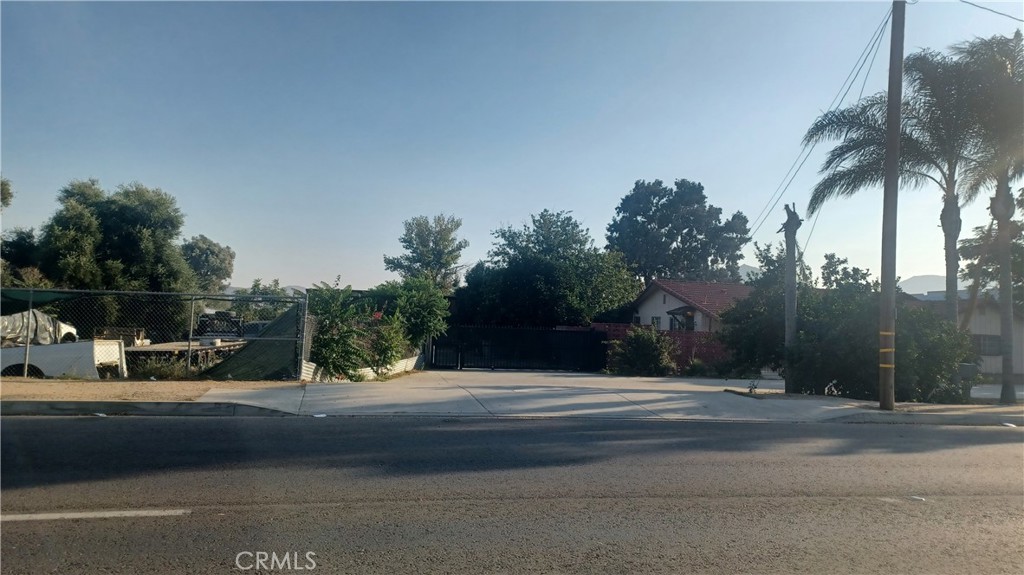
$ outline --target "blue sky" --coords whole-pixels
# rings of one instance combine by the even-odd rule
[[[56,191],[72,179],[97,178],[107,190],[134,180],[172,193],[186,215],[185,237],[203,234],[236,250],[234,285],[247,285],[256,277],[299,286],[335,279],[362,289],[394,277],[383,268],[383,254],[399,255],[403,219],[445,212],[462,218],[468,266],[487,255],[496,227],[521,224],[543,209],[569,210],[590,229],[599,247],[619,201],[637,179],[702,181],[711,204],[756,218],[801,150],[800,139],[812,120],[828,107],[889,8],[886,2],[442,3],[135,3],[34,3],[5,1],[0,5],[2,70],[0,113],[2,170],[15,189],[14,204],[3,213],[3,229],[40,226],[56,209]],[[816,270],[830,251],[877,273],[880,259],[880,189],[826,205],[812,235],[807,221],[798,236]],[[1019,23],[959,2],[921,0],[907,8],[906,52],[925,47],[938,49],[979,36],[1012,33]],[[943,274],[938,189],[900,193],[898,275]],[[804,210],[826,148],[819,146],[782,198]],[[888,32],[864,88],[866,95],[886,89]],[[753,239],[761,243],[782,240],[775,232],[785,217],[779,204]],[[965,209],[965,232],[987,221],[983,199]],[[1022,17],[1020,3],[983,2],[987,6]]]

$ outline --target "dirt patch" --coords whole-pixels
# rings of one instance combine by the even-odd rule
[[[212,388],[243,389],[294,388],[303,385],[293,381],[141,381],[47,380],[5,377],[0,384],[0,399],[5,400],[125,401],[194,401]]]

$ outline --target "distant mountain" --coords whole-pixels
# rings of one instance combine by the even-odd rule
[[[761,271],[759,268],[745,264],[741,264],[739,267],[739,274],[742,280],[745,282],[749,280],[751,274],[756,273],[760,273]]]
[[[907,294],[924,294],[930,292],[944,292],[945,288],[945,277],[941,275],[922,275],[911,277],[901,281],[898,286]],[[968,284],[962,281],[958,281],[958,289],[964,289],[968,287]]]

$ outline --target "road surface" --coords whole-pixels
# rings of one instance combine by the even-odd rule
[[[34,418],[2,419],[2,568],[4,573],[223,573],[305,571],[334,573],[1024,573],[1024,436],[1022,429],[850,424],[754,424],[570,419],[406,418]]]

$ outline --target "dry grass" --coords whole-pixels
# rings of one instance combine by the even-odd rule
[[[173,381],[47,380],[5,377],[0,382],[0,399],[7,400],[126,401],[194,401],[212,388],[243,389],[258,389],[298,387],[303,384],[292,381]]]

